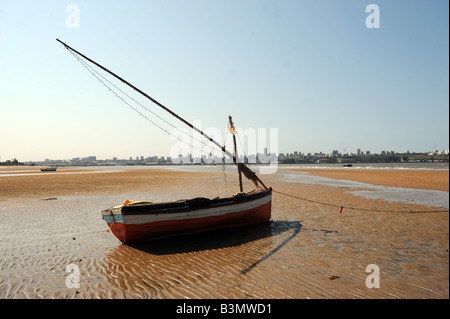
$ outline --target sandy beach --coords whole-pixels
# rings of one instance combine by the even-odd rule
[[[231,167],[224,172],[219,168],[215,171],[181,171],[176,169],[127,167],[59,168],[57,172],[41,172],[35,167],[0,167],[0,224],[3,230],[0,234],[0,299],[33,298],[133,298],[171,299],[178,298],[249,298],[296,299],[372,298],[391,299],[406,298],[449,299],[449,225],[448,204],[449,170],[400,171],[394,170],[280,170],[275,174],[259,175],[266,185],[274,188],[271,223],[162,240],[133,246],[120,244],[101,217],[101,210],[117,205],[126,200],[166,201],[200,196],[209,197],[232,195],[238,191],[236,174]],[[67,288],[67,265],[75,265],[80,271],[79,288]],[[379,288],[368,288],[365,281],[372,272],[365,270],[370,264],[379,267]],[[385,194],[401,191],[409,200],[399,200],[368,195],[364,192]],[[252,190],[251,184],[246,182],[243,189]],[[345,206],[341,214],[338,206]]]

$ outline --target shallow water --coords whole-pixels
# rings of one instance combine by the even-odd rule
[[[382,186],[353,181],[332,179],[318,176],[309,175],[304,172],[291,172],[287,173],[283,173],[282,177],[285,182],[315,184],[341,188],[348,188],[352,194],[372,199],[381,199],[392,202],[401,202],[429,206],[449,208],[449,193],[444,191],[415,189],[407,188]],[[356,191],[352,189],[362,189],[364,190]]]

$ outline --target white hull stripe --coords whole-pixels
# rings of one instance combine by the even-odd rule
[[[271,201],[271,194],[262,198],[255,200],[238,204],[227,206],[209,208],[186,212],[175,213],[171,213],[131,215],[124,215],[124,224],[144,224],[154,222],[177,220],[181,220],[201,218],[230,214],[248,210],[264,205]]]

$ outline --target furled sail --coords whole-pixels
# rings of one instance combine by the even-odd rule
[[[202,131],[190,123],[150,96],[130,83],[106,68],[82,54],[65,43],[58,39],[55,39],[59,42],[68,50],[80,56],[113,76],[147,98],[155,104],[176,118],[211,142],[216,146],[222,150],[225,154],[231,158],[238,168],[238,172],[242,172],[243,175],[254,183],[257,188],[259,188],[259,183],[264,189],[268,189],[250,168],[249,168],[243,163],[238,162],[236,155],[228,151],[225,147],[221,145]]]

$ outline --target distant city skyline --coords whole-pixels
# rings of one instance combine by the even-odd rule
[[[86,163],[99,161],[114,162],[140,161],[150,163],[158,163],[159,161],[186,162],[190,161],[196,163],[200,163],[202,159],[208,158],[208,162],[221,162],[222,156],[212,156],[204,155],[201,157],[195,157],[188,153],[186,154],[181,154],[177,157],[173,158],[169,156],[154,155],[148,156],[144,155],[136,156],[103,158],[92,155],[83,157],[61,158],[55,158],[47,157],[43,159],[35,160],[23,160],[16,158],[3,159],[0,155],[0,162],[8,160],[16,159],[20,162],[27,163],[50,163],[55,162],[78,163]],[[442,155],[447,155],[450,153],[450,149],[442,150],[432,150],[424,152],[414,152],[408,150],[401,152],[390,150],[381,151],[379,153],[368,150],[364,151],[360,149],[356,149],[356,152],[342,152],[338,150],[333,150],[330,152],[306,152],[296,151],[281,153],[269,153],[267,150],[266,154],[261,153],[246,155],[239,155],[238,158],[243,162],[245,158],[250,162],[255,162],[255,159],[264,155],[269,156],[275,156],[279,158],[296,157],[304,157],[308,156],[319,157],[332,157],[359,156],[382,155],[411,154]],[[231,159],[224,155],[226,163],[232,163]]]
[[[265,146],[264,151],[251,154],[246,154],[247,156],[260,154],[264,154],[264,152],[268,152],[272,154],[291,154],[300,153],[304,155],[345,155],[343,154],[352,155],[363,155],[367,153],[371,155],[389,153],[396,153],[400,154],[405,153],[416,153],[420,154],[427,153],[437,153],[448,154],[450,148],[442,149],[438,149],[431,147],[425,150],[410,150],[406,149],[400,150],[394,150],[386,148],[379,150],[371,151],[373,150],[367,149],[357,148],[353,150],[343,149],[341,150],[334,148],[329,151],[302,151],[298,149],[293,151],[276,152],[272,152]],[[0,162],[2,161],[11,160],[15,158],[23,162],[37,162],[44,161],[51,158],[55,160],[87,159],[93,156],[101,160],[110,160],[114,159],[126,160],[139,158],[160,157],[170,158],[171,156],[166,153],[162,154],[157,154],[153,152],[143,152],[139,155],[134,154],[132,155],[112,156],[96,155],[92,155],[78,156],[80,155],[62,157],[46,155],[40,158],[35,157],[21,158],[18,156],[3,156],[0,151]],[[217,158],[221,157],[221,152],[217,150],[213,150]],[[238,154],[240,157],[243,153],[241,149],[242,145],[238,145]],[[199,152],[186,152],[180,155],[184,156]],[[227,145],[228,150],[232,151],[232,149]],[[202,153],[202,156],[209,155],[206,153]],[[91,154],[96,154],[96,152],[92,152]]]

